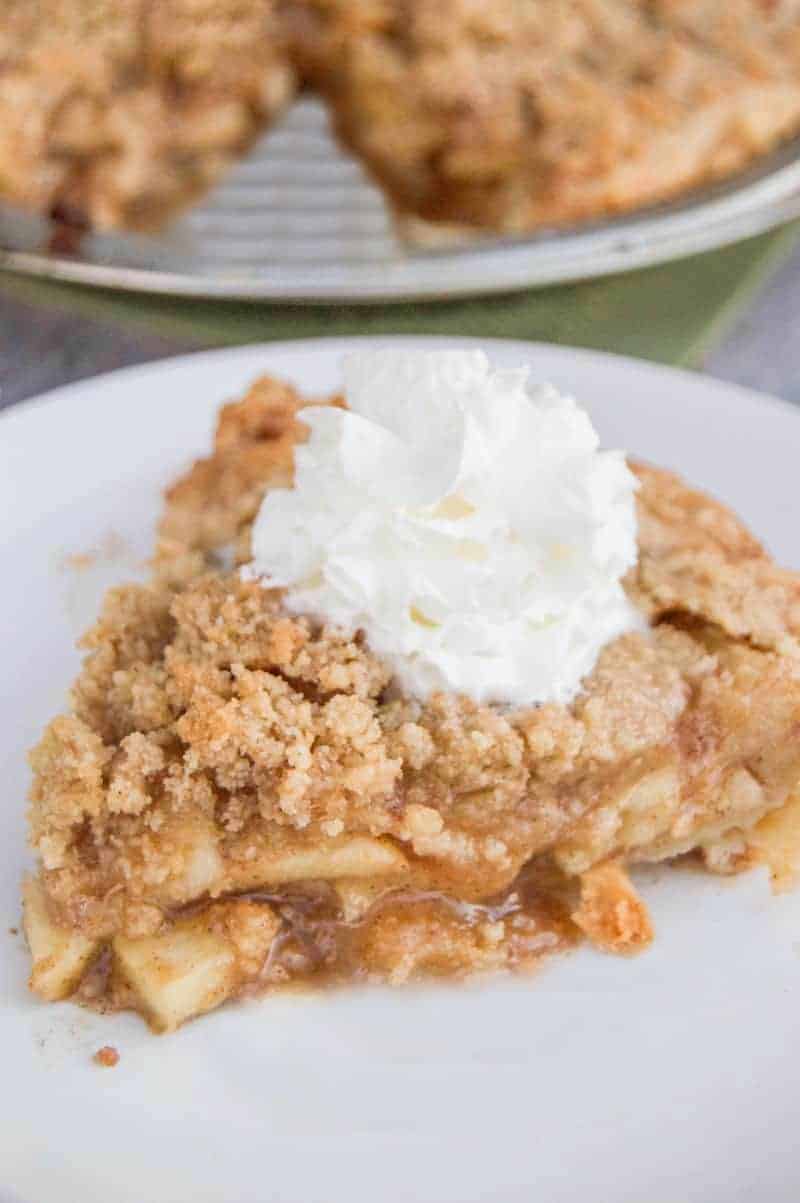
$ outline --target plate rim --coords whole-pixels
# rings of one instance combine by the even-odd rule
[[[800,406],[782,397],[694,369],[609,350],[535,339],[506,338],[497,336],[420,334],[337,335],[249,341],[230,346],[205,348],[144,361],[84,377],[19,400],[0,410],[0,430],[8,430],[9,426],[22,421],[29,413],[54,404],[80,402],[80,393],[102,389],[107,382],[156,375],[162,370],[178,370],[198,362],[215,361],[260,353],[281,355],[305,351],[312,355],[318,349],[350,346],[354,344],[412,346],[423,343],[431,348],[506,349],[526,348],[533,352],[539,350],[566,357],[576,356],[588,362],[595,359],[631,366],[644,374],[665,375],[694,386],[701,382],[721,403],[726,393],[800,418]]]

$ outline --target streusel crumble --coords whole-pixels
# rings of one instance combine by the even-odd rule
[[[266,490],[291,483],[294,446],[307,435],[296,413],[306,402],[289,386],[266,378],[221,412],[213,453],[169,489],[151,582],[111,589],[97,624],[83,640],[87,655],[67,713],[53,720],[33,754],[30,831],[41,869],[25,886],[26,930],[33,957],[32,989],[47,999],[76,996],[92,1006],[139,1009],[157,1029],[170,1029],[229,998],[326,982],[402,982],[527,968],[584,935],[603,950],[635,953],[652,939],[651,920],[625,868],[694,852],[714,871],[731,872],[766,859],[784,885],[791,875],[800,801],[800,577],[776,567],[734,514],[669,473],[638,464],[639,559],[624,585],[647,625],[609,642],[572,703],[506,708],[443,692],[419,700],[390,689],[390,671],[364,640],[284,609],[281,592],[242,577],[236,566],[250,560],[250,528]]]
[[[4,0],[0,17],[0,194],[71,226],[148,228],[157,225],[208,188],[249,145],[270,118],[280,111],[295,89],[295,78],[273,0],[85,0]]]

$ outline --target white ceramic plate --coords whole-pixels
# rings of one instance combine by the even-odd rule
[[[13,410],[0,421],[0,623],[4,643],[0,684],[0,849],[0,1198],[5,1203],[428,1203],[745,1203],[795,1203],[800,1195],[797,1126],[800,1103],[800,896],[771,897],[762,873],[728,881],[666,868],[641,879],[658,931],[653,950],[630,962],[584,950],[545,969],[537,979],[420,991],[346,993],[303,1000],[283,999],[224,1009],[168,1037],[154,1038],[135,1016],[97,1017],[70,1005],[39,1005],[25,991],[27,960],[21,939],[5,931],[18,923],[18,882],[24,866],[25,751],[60,704],[79,661],[72,642],[102,577],[123,577],[147,553],[160,488],[208,444],[216,407],[263,371],[286,376],[312,392],[338,384],[340,356],[355,342],[330,340],[198,354],[93,380]],[[679,470],[735,506],[784,561],[800,568],[795,498],[800,447],[800,414],[784,405],[699,377],[604,355],[498,341],[489,350],[503,364],[524,362],[589,405],[604,441]],[[122,1059],[114,1070],[96,1068],[90,1055],[103,1044],[117,1045]],[[101,549],[94,570],[65,568],[65,555]]]
[[[331,135],[325,107],[315,98],[302,97],[207,196],[156,236],[97,234],[83,238],[74,255],[47,250],[51,233],[46,223],[0,204],[0,266],[36,275],[124,289],[177,294],[328,303],[335,300],[379,301],[491,293],[622,271],[712,249],[761,232],[800,215],[800,138],[796,138],[729,180],[692,191],[671,202],[609,220],[515,238],[474,238],[449,245],[439,232],[440,248],[428,250],[398,235],[382,195],[355,160],[343,152]]]

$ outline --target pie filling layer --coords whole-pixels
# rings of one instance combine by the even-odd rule
[[[573,701],[525,708],[485,704],[448,692],[421,699],[397,694],[387,667],[365,642],[285,609],[280,594],[221,566],[224,560],[250,561],[250,528],[267,489],[291,485],[294,445],[307,434],[296,413],[306,402],[291,387],[266,378],[221,412],[213,453],[169,489],[151,583],[111,590],[98,623],[84,640],[87,655],[67,712],[53,721],[32,755],[30,834],[40,868],[25,885],[25,927],[32,954],[31,988],[48,1000],[68,997],[106,1008],[133,1007],[164,1031],[231,998],[270,990],[358,981],[395,983],[529,968],[584,935],[603,950],[633,953],[652,938],[647,911],[626,873],[629,866],[693,853],[716,872],[734,872],[764,860],[780,887],[791,883],[800,832],[800,579],[777,567],[732,513],[669,473],[638,465],[638,560],[623,582],[643,627],[609,641]]]
[[[85,941],[72,960],[65,954],[35,959],[34,986],[50,994],[61,963],[70,962],[70,991],[80,1003],[97,1010],[138,1009],[156,1030],[167,1030],[229,999],[254,997],[281,989],[304,989],[360,983],[401,985],[410,982],[503,972],[530,972],[545,958],[576,944],[584,927],[619,952],[638,952],[652,936],[646,911],[622,871],[615,867],[597,879],[605,898],[602,917],[581,901],[576,884],[546,861],[525,867],[509,889],[488,903],[469,902],[439,891],[376,884],[374,879],[342,879],[336,883],[308,882],[278,890],[254,890],[213,901],[204,900],[165,914],[158,933],[148,937]],[[25,886],[27,929],[35,954],[49,926],[51,945],[58,940],[40,884],[32,879]],[[64,944],[84,938],[61,929]]]

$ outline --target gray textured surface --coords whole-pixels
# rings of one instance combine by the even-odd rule
[[[191,350],[200,344],[167,338],[80,316],[30,305],[0,296],[0,406],[9,405],[60,385],[117,368]],[[775,276],[719,346],[708,357],[704,368],[714,375],[784,397],[800,404],[800,249]]]
[[[189,344],[166,339],[136,330],[124,330],[118,325],[20,302],[0,295],[0,407],[7,406],[55,387],[121,367],[179,353],[190,348]]]
[[[800,404],[800,247],[770,281],[720,345],[706,358],[705,369],[712,374],[783,398]]]

